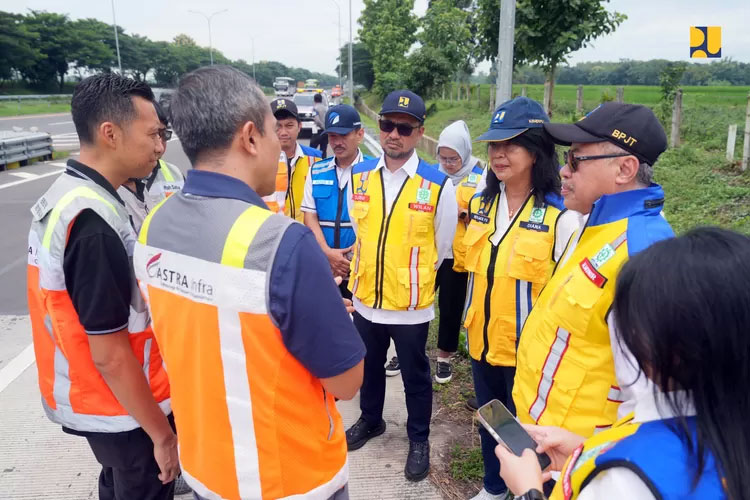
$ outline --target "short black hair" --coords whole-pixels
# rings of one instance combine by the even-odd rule
[[[169,120],[166,112],[163,106],[159,104],[159,103],[155,101],[154,104],[155,109],[158,117],[160,121],[165,127],[169,127]]]
[[[274,117],[278,120],[286,119],[290,118],[295,119],[300,123],[301,123],[301,121],[299,117],[295,115],[291,112],[288,110],[282,109],[275,112],[274,113]]]
[[[314,102],[321,102],[322,104],[322,96],[320,93],[316,93],[313,98]]]
[[[97,127],[103,122],[107,121],[121,125],[135,118],[135,107],[131,99],[136,96],[154,102],[154,94],[148,84],[113,73],[102,73],[85,78],[74,89],[71,104],[72,115],[77,134],[81,143],[93,144]]]

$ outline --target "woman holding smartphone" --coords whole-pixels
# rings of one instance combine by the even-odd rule
[[[470,200],[468,214],[468,224],[463,240],[466,251],[464,266],[469,273],[464,324],[467,328],[475,391],[480,406],[496,398],[514,412],[511,398],[518,338],[526,318],[542,288],[549,279],[556,261],[560,258],[569,238],[578,225],[578,218],[574,212],[566,212],[560,196],[560,180],[554,145],[541,126],[549,120],[541,105],[531,99],[520,97],[501,104],[493,114],[489,130],[476,140],[488,143],[489,163],[486,186]],[[499,464],[494,452],[496,442],[484,428],[480,428],[485,474],[483,488],[473,500],[502,499],[506,493],[506,486],[499,476]]]
[[[588,440],[559,428],[527,426],[529,433],[552,460],[551,470],[563,470],[550,498],[555,499],[723,499],[740,500],[748,497],[750,490],[750,441],[748,384],[750,380],[750,287],[750,238],[718,227],[693,230],[682,237],[659,242],[629,260],[619,274],[613,308],[623,343],[630,349],[644,376],[654,383],[654,393],[643,395],[636,403],[634,413]],[[512,491],[523,498],[542,499],[542,483],[550,474],[542,473],[534,453],[527,449],[520,458],[499,445],[496,451],[502,465],[500,472]]]

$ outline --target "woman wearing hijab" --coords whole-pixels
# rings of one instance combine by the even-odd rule
[[[548,453],[552,462],[550,470],[563,470],[550,498],[571,500],[678,499],[746,499],[750,491],[750,429],[747,424],[750,407],[747,388],[750,377],[750,290],[746,284],[750,276],[750,237],[718,228],[700,228],[679,237],[658,242],[629,260],[618,275],[613,310],[623,344],[631,351],[641,373],[652,382],[654,390],[638,396],[633,414],[587,440],[561,428],[526,426],[538,445],[537,451]],[[527,449],[520,458],[498,445],[496,452],[502,463],[501,472],[511,490],[525,500],[543,500],[542,482],[550,473],[543,474],[534,453]]]
[[[551,276],[555,263],[561,256],[569,238],[579,224],[576,212],[566,212],[560,194],[560,180],[554,144],[541,125],[549,120],[540,103],[524,97],[519,97],[501,104],[493,114],[489,130],[476,140],[487,143],[489,163],[486,186],[472,198],[469,207],[469,223],[462,242],[467,248],[464,265],[469,272],[465,325],[467,329],[475,392],[480,406],[496,398],[514,412],[511,394],[516,362],[516,350],[523,325],[539,293]],[[499,462],[494,452],[496,441],[484,429],[480,428],[484,469],[484,487],[473,500],[487,500],[504,498],[507,489],[499,474]]]
[[[466,228],[469,202],[476,191],[477,183],[483,171],[480,160],[472,155],[472,147],[469,129],[464,121],[456,121],[445,128],[438,138],[437,156],[439,170],[449,177],[455,188],[459,211],[457,227],[452,248],[452,258],[443,261],[438,271],[436,279],[436,288],[439,288],[438,303],[440,318],[437,343],[438,353],[435,380],[441,384],[449,382],[452,377],[451,355],[457,351],[468,275],[463,266],[465,251],[462,241]]]

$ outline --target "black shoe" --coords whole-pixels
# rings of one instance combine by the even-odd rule
[[[435,381],[440,384],[444,384],[449,382],[452,378],[452,367],[450,362],[441,361],[437,361],[436,368]]]
[[[400,365],[397,356],[393,356],[389,363],[385,366],[385,370],[386,376],[392,377],[400,374]]]
[[[346,431],[347,446],[349,451],[353,451],[358,449],[365,445],[369,440],[384,433],[386,428],[386,423],[382,418],[378,425],[374,426],[370,426],[361,416],[359,420]]]
[[[405,476],[410,481],[420,481],[428,475],[429,471],[429,462],[430,446],[428,441],[420,442],[410,441],[409,452],[405,468]]]
[[[472,397],[466,400],[466,405],[470,410],[477,411],[479,407],[477,398],[476,397]]]

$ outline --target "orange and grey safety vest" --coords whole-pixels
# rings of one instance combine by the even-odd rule
[[[180,192],[153,210],[143,224],[135,252],[134,264],[140,287],[149,304],[155,334],[172,380],[172,399],[179,440],[180,463],[184,477],[193,490],[204,498],[245,499],[328,499],[348,482],[347,449],[343,425],[332,395],[326,393],[319,379],[312,375],[286,348],[279,329],[269,311],[269,280],[280,239],[293,220],[237,199],[189,197]],[[186,220],[202,236],[196,239],[176,237],[175,228],[184,226]]]
[[[288,167],[285,154],[282,151],[280,155],[277,172],[274,193],[263,197],[264,202],[273,213],[285,213],[285,202],[287,194],[288,180]]]
[[[108,224],[120,238],[126,250],[131,258],[136,237],[124,206],[106,190],[89,179],[62,174],[32,208],[33,218],[29,235],[27,292],[42,403],[48,417],[54,422],[75,430],[113,433],[135,429],[140,426],[118,401],[96,368],[90,352],[87,335],[74,308],[66,287],[63,263],[68,234],[73,222],[82,210],[91,209]],[[142,366],[153,396],[165,414],[170,414],[169,385],[158,348],[153,339],[147,308],[137,288],[135,278],[131,270],[132,290],[128,328],[130,345],[137,360]]]

